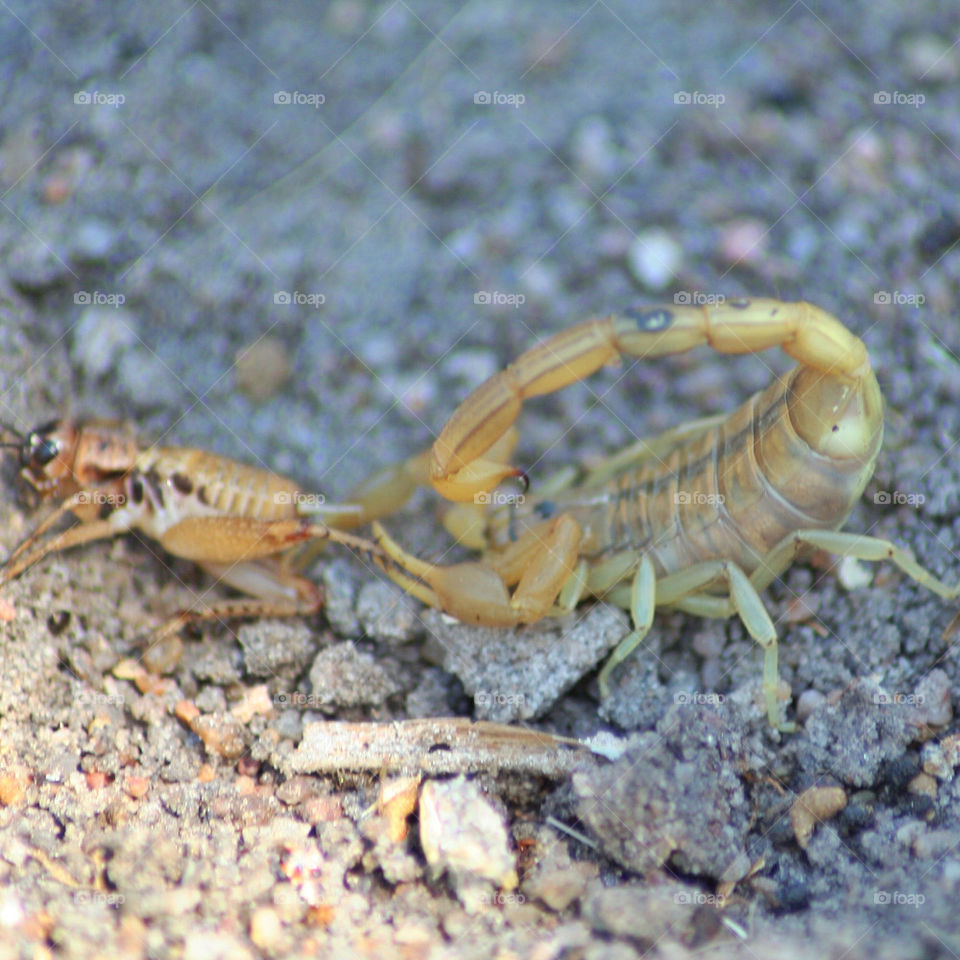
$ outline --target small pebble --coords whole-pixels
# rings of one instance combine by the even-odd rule
[[[24,798],[28,781],[28,776],[8,773],[0,776],[0,806],[14,806],[20,803]]]
[[[287,667],[294,673],[300,673],[311,661],[315,647],[311,631],[303,624],[285,622],[278,620],[261,620],[241,625],[238,631],[238,639],[243,651],[245,669],[251,676],[272,678]]]
[[[252,400],[259,402],[268,399],[277,393],[289,380],[292,371],[287,349],[283,341],[276,337],[264,336],[237,352],[234,362],[234,372],[237,389]]]
[[[719,252],[721,260],[727,265],[734,266],[741,264],[749,266],[757,266],[765,262],[767,257],[768,227],[762,222],[751,217],[730,221],[722,226],[719,241]]]
[[[16,609],[12,603],[8,600],[6,598],[0,597],[0,622],[12,622],[16,617]]]
[[[935,778],[927,773],[921,772],[912,779],[907,786],[907,792],[919,796],[928,796],[935,801],[937,795],[937,782]]]
[[[960,76],[960,55],[955,42],[936,34],[926,33],[910,37],[903,42],[901,50],[906,70],[917,82],[934,83],[947,83],[956,81]]]
[[[246,749],[246,732],[243,726],[228,715],[220,714],[203,714],[190,721],[190,730],[199,737],[209,752],[218,754],[228,760],[234,760],[241,756]]]
[[[270,907],[260,907],[253,912],[250,922],[250,937],[255,946],[262,950],[269,952],[274,950],[280,945],[283,935],[283,925],[276,911]]]
[[[662,290],[671,283],[682,265],[683,259],[683,248],[667,231],[660,229],[652,229],[638,234],[631,243],[627,256],[628,267],[635,278],[644,286],[652,290]]]
[[[790,820],[797,841],[801,848],[806,849],[817,824],[834,816],[846,806],[847,800],[845,792],[841,787],[811,787],[797,797],[790,810]]]
[[[361,587],[357,601],[357,614],[367,636],[388,643],[405,643],[415,638],[421,629],[417,606],[411,597],[394,584],[381,580],[371,580]]]
[[[352,643],[344,642],[321,651],[315,659],[309,675],[313,696],[312,707],[335,707],[378,706],[399,689],[397,683],[371,655],[358,651]]]
[[[952,781],[956,767],[960,765],[960,733],[943,738],[940,742],[929,742],[922,745],[921,758],[923,771],[932,775],[943,781]]]
[[[407,819],[416,809],[417,799],[421,778],[417,776],[381,781],[377,805],[388,824],[388,836],[393,843],[399,843],[404,840],[407,834]]]
[[[273,710],[273,703],[266,684],[260,684],[244,690],[241,700],[234,705],[230,712],[234,719],[243,724],[247,723],[256,715],[269,715]]]
[[[362,632],[355,608],[356,584],[351,567],[346,561],[336,559],[322,565],[321,574],[324,590],[324,615],[336,634],[345,639],[360,637]]]
[[[138,410],[149,409],[154,407],[176,409],[183,403],[183,384],[156,354],[144,347],[136,347],[123,352],[115,372],[117,388],[127,399],[131,407]]]
[[[70,247],[70,256],[73,261],[81,264],[102,262],[108,259],[116,240],[116,232],[112,226],[98,219],[88,219],[79,224],[71,240]]]
[[[335,796],[328,796],[324,797],[312,797],[305,801],[302,806],[303,816],[312,824],[334,822],[343,818],[342,798]]]
[[[88,788],[91,790],[97,790],[102,789],[108,785],[110,781],[110,775],[102,771],[96,770],[92,770],[85,773]]]
[[[174,714],[179,721],[189,726],[196,718],[200,716],[200,711],[192,701],[186,700],[181,700],[176,703],[174,709]]]
[[[500,889],[511,890],[517,886],[518,879],[513,856],[510,851],[508,832],[502,817],[485,796],[476,781],[461,776],[449,781],[428,781],[421,791],[419,812],[420,842],[427,861],[437,874],[448,871],[457,887],[463,879],[478,878],[490,881]]]
[[[588,861],[576,861],[571,858],[565,843],[544,832],[542,839],[543,852],[539,851],[535,865],[527,871],[523,881],[522,892],[529,898],[538,899],[556,912],[563,912],[573,903],[583,897],[590,881],[598,876],[599,870],[596,864]]]
[[[6,263],[7,272],[13,284],[24,291],[38,293],[48,289],[69,276],[69,267],[43,240],[27,235],[12,249]]]
[[[283,709],[274,725],[277,732],[280,736],[294,741],[299,740],[302,734],[303,719],[301,711],[294,709]]]
[[[10,929],[19,928],[27,918],[23,903],[13,890],[7,888],[0,897],[0,928]]]
[[[944,671],[938,668],[931,671],[921,679],[916,688],[916,708],[920,721],[930,726],[939,727],[948,725],[953,717],[950,679]]]
[[[146,795],[149,790],[150,784],[149,778],[141,776],[132,775],[127,777],[124,783],[124,790],[132,799],[139,799]]]
[[[960,835],[956,830],[945,828],[940,829],[927,830],[915,838],[912,845],[914,855],[919,859],[939,861],[955,852],[960,842]]]
[[[850,591],[870,585],[873,577],[872,570],[855,558],[847,556],[840,559],[838,566],[838,578],[841,584],[846,590]]]
[[[826,702],[826,697],[820,691],[809,689],[802,692],[798,698],[796,708],[798,721],[803,724],[810,716],[818,711]]]
[[[450,354],[441,365],[442,372],[447,377],[460,380],[466,385],[471,388],[478,386],[487,380],[499,371],[501,364],[495,352],[491,349],[477,347],[458,350]]]
[[[618,172],[619,158],[610,124],[601,116],[593,115],[584,118],[575,129],[571,147],[574,160],[581,173],[591,180],[608,180]]]

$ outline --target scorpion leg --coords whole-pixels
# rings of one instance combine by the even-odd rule
[[[386,466],[369,477],[353,490],[344,503],[324,506],[316,513],[321,522],[340,530],[351,530],[388,515],[402,508],[413,495],[418,487],[429,485],[429,464],[430,450],[426,449],[403,461]],[[311,566],[327,546],[326,540],[316,539],[296,550],[293,565],[301,571]]]
[[[642,642],[651,627],[656,605],[656,578],[653,564],[648,555],[642,554],[632,581],[630,593],[630,611],[634,627],[633,631],[621,640],[600,671],[598,681],[602,697],[606,698],[609,694],[609,679],[616,666],[633,653]]]
[[[729,561],[716,560],[696,564],[686,569],[661,578],[655,585],[655,606],[673,606],[680,609],[688,609],[702,599],[716,599],[724,610],[723,616],[738,614],[750,635],[764,649],[763,692],[769,720],[774,727],[780,726],[778,695],[778,647],[775,627],[754,584],[739,566]],[[638,628],[621,642],[601,672],[601,691],[605,696],[611,670],[639,644],[646,632],[643,624],[652,614],[649,586],[640,582],[651,574],[644,574],[642,562],[633,583],[630,611]],[[704,589],[718,583],[725,583],[730,594],[726,597],[712,598],[703,593]]]
[[[887,540],[843,531],[817,530],[799,530],[788,535],[764,557],[749,579],[749,589],[755,593],[766,588],[806,548],[820,549],[837,556],[847,556],[870,562],[889,560],[913,580],[944,599],[950,600],[960,597],[960,584],[949,586],[918,564],[909,552]],[[662,599],[658,588],[658,603],[669,603],[677,609],[700,616],[725,618],[739,612],[744,617],[732,590],[730,596],[724,597],[695,592],[685,597],[675,598],[668,595]],[[769,660],[771,649],[767,648],[764,671],[764,689],[769,697],[768,686],[771,676],[776,684],[776,656],[774,643],[773,665]]]
[[[506,477],[519,475],[521,470],[490,455],[495,443],[516,420],[525,399],[559,390],[625,355],[639,359],[678,353],[706,343],[723,354],[751,353],[777,345],[802,364],[854,383],[872,375],[865,345],[830,314],[804,302],[787,304],[769,299],[730,300],[710,307],[673,306],[654,307],[585,321],[546,339],[473,391],[445,425],[433,447],[429,476],[434,487],[450,500],[468,501],[481,492],[489,491]]]
[[[867,562],[891,561],[909,577],[945,600],[960,598],[960,583],[951,587],[936,578],[918,563],[908,551],[887,540],[848,532],[811,529],[796,531],[788,535],[762,559],[750,578],[751,583],[757,591],[762,591],[807,548],[819,549],[837,556],[848,556]],[[684,598],[673,605],[678,609],[701,617],[726,618],[736,613],[729,598],[702,594]]]
[[[776,571],[785,569],[789,563],[805,547],[819,549],[838,556],[848,556],[862,561],[873,562],[889,560],[908,576],[943,599],[950,600],[960,597],[960,583],[950,586],[935,577],[918,563],[908,550],[884,539],[842,531],[818,530],[800,530],[789,535],[765,557],[763,562],[751,578],[759,589],[765,588],[777,575]]]
[[[429,466],[430,450],[426,449],[399,463],[389,465],[369,477],[350,493],[346,501],[346,506],[358,506],[360,510],[342,521],[337,521],[336,526],[341,529],[352,529],[393,513],[403,507],[419,486],[429,486]]]

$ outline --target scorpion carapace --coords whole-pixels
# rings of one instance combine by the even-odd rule
[[[408,554],[375,523],[375,535],[391,559],[384,567],[392,578],[424,601],[468,622],[499,627],[528,623],[551,613],[567,612],[584,596],[604,597],[631,610],[635,629],[618,645],[599,676],[605,694],[613,668],[638,646],[650,627],[655,607],[670,607],[709,617],[740,616],[750,634],[764,649],[763,689],[769,721],[779,725],[777,634],[759,594],[808,547],[865,560],[890,559],[914,579],[944,598],[957,597],[960,587],[949,587],[920,567],[908,552],[885,540],[839,531],[872,475],[883,435],[882,398],[864,343],[827,312],[809,304],[745,298],[705,307],[659,306],[588,320],[546,339],[475,390],[453,414],[433,445],[428,480],[444,497],[464,503],[453,511],[450,526],[475,547],[484,533],[485,552],[480,560],[442,568]],[[727,416],[710,417],[633,445],[590,474],[580,487],[545,492],[491,511],[482,505],[499,482],[524,473],[508,463],[516,437],[513,426],[525,399],[563,388],[621,357],[652,358],[685,351],[704,343],[725,354],[746,354],[779,345],[799,365]]]

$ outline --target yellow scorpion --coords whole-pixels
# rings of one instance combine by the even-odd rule
[[[372,529],[390,560],[384,566],[391,578],[421,600],[468,623],[507,627],[570,611],[583,597],[601,597],[630,610],[634,629],[620,642],[600,673],[601,692],[606,696],[611,671],[643,641],[658,606],[721,619],[737,614],[764,652],[763,691],[770,724],[779,726],[777,632],[759,594],[807,548],[866,561],[892,560],[905,574],[946,600],[958,597],[960,585],[949,587],[922,568],[906,550],[880,538],[839,531],[872,476],[883,436],[882,398],[864,343],[824,310],[805,302],[787,303],[769,299],[737,299],[706,307],[656,306],[588,320],[546,339],[473,391],[447,422],[428,455],[411,458],[396,475],[398,484],[416,476],[450,500],[474,503],[452,511],[450,527],[469,546],[484,546],[481,560],[445,566],[428,563],[404,551],[377,522]],[[479,505],[503,479],[525,475],[508,462],[516,439],[515,423],[525,399],[559,390],[623,356],[648,359],[683,352],[706,343],[722,354],[746,354],[778,346],[799,363],[789,373],[748,399],[733,414],[707,417],[627,448],[574,487],[555,489],[507,506],[488,510]]]

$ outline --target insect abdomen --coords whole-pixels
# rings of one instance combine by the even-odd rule
[[[270,472],[195,449],[173,448],[156,448],[145,451],[138,459],[138,469],[144,483],[150,486],[160,508],[169,509],[172,501],[194,503],[199,511],[250,518],[266,521],[296,517],[300,489],[293,482]]]

